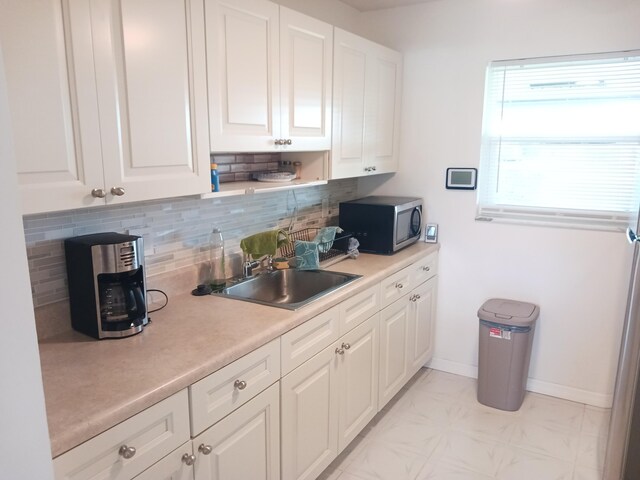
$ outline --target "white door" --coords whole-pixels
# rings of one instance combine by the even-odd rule
[[[278,5],[265,0],[205,0],[210,134],[210,149],[214,152],[245,151],[270,151],[275,149],[275,140],[280,138],[279,53]]]
[[[409,297],[411,302],[410,309],[410,320],[408,334],[408,367],[409,371],[408,375],[411,376],[421,368],[424,364],[430,360],[433,354],[434,330],[433,332],[436,312],[437,277],[433,277],[412,291]]]
[[[194,480],[194,468],[193,459],[192,442],[189,441],[169,454],[151,467],[135,477],[135,480]]]
[[[329,150],[331,146],[331,114],[332,80],[333,26],[284,7],[280,7],[280,71],[281,105],[281,136],[287,143],[284,148],[296,150]]]
[[[279,446],[280,442],[279,419],[279,384],[276,383],[244,405],[193,439],[194,452],[196,456],[195,469],[195,480],[276,480],[280,479]]]
[[[366,159],[365,126],[366,110],[367,105],[365,91],[367,82],[368,58],[367,54],[369,42],[348,32],[334,28],[334,70],[333,101],[333,134],[330,178],[334,179],[365,175],[364,166]]]
[[[371,94],[367,99],[369,113],[368,117],[369,121],[366,125],[366,142],[371,147],[370,160],[366,165],[373,169],[371,173],[385,173],[398,171],[398,158],[402,78],[402,54],[379,45],[373,45],[370,66],[372,70],[370,75],[371,81],[369,85]]]
[[[408,378],[407,363],[407,341],[409,324],[410,304],[406,295],[380,312],[380,369],[379,386],[378,409],[382,408],[402,387]]]
[[[378,411],[378,351],[379,347],[378,338],[378,328],[379,314],[376,314],[344,336],[339,343],[339,367],[340,399],[338,432],[339,436],[338,445],[339,451],[343,450],[370,421]]]
[[[91,5],[93,43],[101,127],[105,182],[108,202],[133,201],[210,192],[210,177],[207,132],[204,14],[202,0],[94,0]]]
[[[102,160],[92,50],[85,48],[91,42],[89,2],[64,2],[60,0],[46,0],[37,2],[3,2],[0,18],[0,38],[3,46],[12,130],[17,163],[23,213],[34,213],[100,205],[104,205],[104,199],[93,197],[90,190],[103,188]]]
[[[337,344],[333,344],[316,355],[281,379],[282,433],[282,480],[313,480],[336,458],[338,451],[338,413],[339,403],[337,369],[338,360]]]

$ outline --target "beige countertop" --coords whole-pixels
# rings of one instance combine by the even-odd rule
[[[150,315],[151,322],[142,333],[128,338],[99,341],[73,331],[45,339],[39,345],[52,455],[57,456],[190,385],[345,299],[438,249],[438,245],[419,242],[391,256],[361,254],[357,260],[347,259],[327,269],[362,275],[361,279],[297,311],[293,311],[213,296],[196,297],[189,294],[172,295],[167,307]],[[148,283],[153,287],[153,278]]]

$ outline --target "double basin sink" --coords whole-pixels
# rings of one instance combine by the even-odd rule
[[[251,277],[225,289],[214,295],[292,310],[296,310],[341,288],[362,276],[358,275],[322,270],[308,270],[286,269],[263,273],[255,277]]]

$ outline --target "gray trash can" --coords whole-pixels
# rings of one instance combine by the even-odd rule
[[[532,344],[536,321],[539,315],[539,307],[534,304],[504,299],[489,299],[478,310],[479,322],[479,354],[477,399],[481,404],[507,411],[517,411],[523,402],[528,374]]]

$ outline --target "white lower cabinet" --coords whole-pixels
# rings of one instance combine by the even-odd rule
[[[409,339],[408,334],[411,314],[410,303],[407,297],[403,297],[384,309],[380,314],[380,368],[379,401],[380,407],[384,406],[402,387],[406,382],[408,376],[407,357],[408,343]]]
[[[282,479],[315,479],[377,413],[378,351],[378,314],[368,319],[281,379],[282,437]]]
[[[406,383],[415,373],[431,359],[433,352],[433,327],[435,319],[437,282],[437,257],[433,254],[397,273],[410,273],[408,286],[407,293],[381,311],[380,316],[380,375],[378,407],[382,408]],[[387,282],[390,286],[394,282]]]
[[[412,291],[409,297],[411,303],[410,310],[407,349],[407,355],[408,373],[409,377],[413,376],[424,364],[432,358],[433,352],[434,326],[436,311],[437,281],[437,277],[433,277]]]
[[[192,442],[191,440],[172,452],[154,465],[139,475],[135,477],[135,480],[194,480],[194,468],[195,456],[193,455]]]
[[[198,436],[193,439],[193,446],[196,457],[195,468],[195,480],[278,480],[280,476],[280,454],[279,383],[276,383]]]

